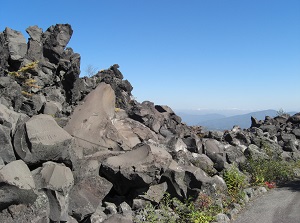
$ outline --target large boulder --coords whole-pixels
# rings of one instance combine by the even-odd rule
[[[36,200],[37,196],[34,191],[36,188],[32,175],[27,165],[21,160],[16,160],[18,161],[13,161],[6,165],[0,168],[0,211],[14,204],[32,204]]]
[[[43,161],[54,160],[69,161],[70,145],[73,139],[71,135],[61,128],[51,116],[42,114],[40,115],[34,116],[24,123],[20,124],[14,136],[14,146],[15,150],[19,157],[29,164],[35,164],[39,163]]]
[[[42,35],[42,29],[37,26],[31,26],[26,29],[26,31],[30,37],[28,43],[28,48],[26,57],[30,60],[35,61],[41,61],[43,57],[43,47],[41,39]]]
[[[45,191],[49,201],[50,210],[49,214],[49,218],[53,221],[68,221],[69,215],[68,217],[69,199],[69,193],[72,188],[74,184],[74,180],[73,175],[70,169],[63,164],[54,163],[49,161],[43,164],[43,166],[33,171],[34,178],[38,189],[42,189]]]
[[[164,149],[166,148],[161,148],[152,144],[144,144],[138,144],[133,150],[117,156],[110,157],[102,163],[100,169],[100,173],[110,181],[114,184],[114,189],[121,195],[125,195],[132,189],[147,187],[151,184],[154,184],[159,181],[162,173],[166,171],[172,160],[171,155]]]
[[[5,30],[6,39],[8,43],[9,55],[10,53],[10,59],[14,61],[22,62],[26,54],[27,50],[27,42],[25,38],[21,32],[11,29],[7,27]]]
[[[112,122],[115,112],[115,94],[110,85],[104,83],[100,83],[97,88],[88,94],[85,98],[82,104],[76,107],[68,123],[64,128],[65,130],[75,138],[77,148],[78,147],[89,149],[95,148],[102,149],[106,149],[111,148],[115,150],[119,150],[122,149],[123,143],[122,137],[119,134],[117,129],[113,126]]]
[[[43,56],[48,59],[51,63],[57,64],[63,53],[65,48],[69,41],[73,33],[73,31],[70,25],[68,24],[57,24],[54,26],[52,26],[47,29],[46,32],[44,32],[42,36],[43,46]]]
[[[45,193],[46,192],[41,191],[37,193],[38,196],[34,203],[30,205],[24,204],[20,204],[12,205],[0,212],[0,215],[1,223],[23,222],[40,223],[48,223],[50,222],[49,215],[50,210],[49,203],[48,199]]]
[[[69,213],[78,220],[82,220],[87,216],[94,213],[99,205],[100,205],[105,196],[109,193],[113,185],[106,179],[99,176],[91,176],[84,178],[77,183],[73,188],[70,193],[70,198]]]
[[[214,162],[214,168],[218,170],[218,171],[222,171],[224,169],[226,161],[225,148],[223,144],[218,141],[214,139],[205,139],[204,142],[203,147],[204,145],[204,151],[207,156]]]

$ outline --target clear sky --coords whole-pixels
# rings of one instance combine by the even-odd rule
[[[217,109],[228,108],[251,109],[277,109],[282,108],[286,111],[300,111],[300,0],[104,0],[54,0],[48,1],[32,0],[1,1],[0,16],[0,32],[7,27],[23,32],[28,39],[25,29],[29,26],[37,25],[45,31],[48,27],[57,23],[70,23],[74,31],[72,38],[68,46],[81,54],[81,64],[82,76],[89,64],[101,70],[118,63],[123,74],[132,84],[134,88],[133,93],[138,101],[149,100],[157,104],[165,104],[174,109],[191,109],[204,108]]]

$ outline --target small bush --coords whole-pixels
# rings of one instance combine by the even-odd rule
[[[297,164],[293,162],[289,163],[283,160],[279,159],[273,159],[267,160],[262,158],[260,159],[254,160],[250,158],[241,166],[242,170],[249,173],[251,177],[250,182],[253,185],[264,185],[266,181],[267,182],[272,182],[281,183],[287,181],[288,181],[294,178],[294,172],[295,164]]]
[[[239,170],[234,164],[231,168],[227,169],[224,173],[223,178],[225,181],[228,189],[228,193],[231,197],[234,202],[237,202],[244,197],[243,189],[247,186],[248,182],[247,184],[246,176],[241,172]]]

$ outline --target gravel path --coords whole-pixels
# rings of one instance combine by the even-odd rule
[[[252,202],[248,203],[242,212],[237,216],[236,220],[232,221],[234,223],[300,223],[300,180],[289,183],[283,187],[274,189],[263,195]]]

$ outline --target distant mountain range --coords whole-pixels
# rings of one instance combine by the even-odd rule
[[[227,130],[232,129],[233,126],[236,125],[240,126],[242,128],[249,128],[251,125],[251,116],[255,117],[256,119],[261,120],[265,119],[265,116],[269,116],[273,117],[277,116],[277,110],[268,109],[270,110],[265,110],[246,113],[246,114],[233,115],[229,116],[223,114],[221,109],[220,112],[221,114],[216,113],[208,114],[199,114],[195,111],[179,111],[175,113],[180,116],[185,123],[189,125],[196,125],[205,127],[205,129],[210,130]],[[236,110],[235,113],[242,113],[248,111]],[[297,112],[287,112],[291,115],[295,114]],[[228,110],[224,113],[228,115]]]

